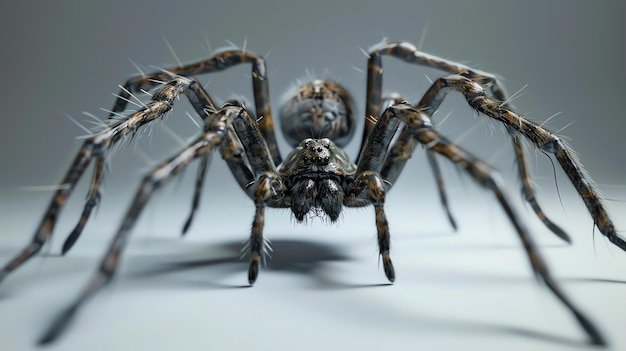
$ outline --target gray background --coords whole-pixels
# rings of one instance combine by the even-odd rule
[[[162,38],[166,37],[184,63],[208,57],[207,40],[213,49],[228,45],[226,39],[268,57],[271,96],[275,111],[284,90],[309,69],[321,76],[337,77],[354,95],[360,114],[364,105],[366,57],[360,52],[385,38],[418,42],[424,33],[423,50],[500,75],[511,94],[528,84],[514,106],[539,122],[561,111],[548,125],[556,131],[573,122],[563,132],[608,199],[608,206],[619,228],[624,228],[625,122],[621,112],[625,69],[623,4],[616,1],[464,1],[412,2],[391,1],[221,2],[32,2],[4,1],[0,10],[1,83],[0,146],[0,258],[5,261],[27,242],[52,193],[36,188],[58,183],[81,143],[74,138],[85,133],[65,118],[66,113],[83,122],[82,110],[105,117],[99,107],[110,108],[118,85],[137,72],[129,58],[148,71],[177,64]],[[118,281],[107,295],[90,304],[66,338],[57,346],[61,349],[108,349],[228,348],[320,349],[347,344],[366,349],[392,344],[398,349],[427,345],[424,349],[556,348],[578,343],[582,336],[558,303],[533,283],[512,230],[492,197],[450,166],[444,166],[452,204],[462,231],[453,235],[439,207],[432,176],[419,149],[387,200],[399,283],[387,288],[369,287],[386,281],[376,264],[373,211],[346,211],[339,226],[314,221],[308,226],[296,226],[287,211],[269,211],[266,234],[275,241],[276,251],[255,289],[231,289],[245,283],[245,264],[214,265],[209,259],[238,256],[228,250],[246,238],[254,207],[236,186],[219,156],[212,163],[199,217],[185,241],[177,238],[189,205],[195,166],[153,198],[138,226]],[[99,213],[68,258],[38,257],[5,282],[0,290],[0,343],[9,343],[9,349],[27,348],[57,310],[81,287],[114,231],[142,175],[181,146],[158,126],[152,134],[115,154]],[[531,163],[545,209],[575,238],[576,246],[563,246],[527,211],[523,212],[564,286],[618,346],[621,333],[616,322],[626,309],[618,299],[624,288],[610,281],[623,281],[624,254],[591,234],[592,222],[562,173],[557,175],[562,205],[557,195],[551,164],[543,155]],[[511,193],[518,194],[510,147],[501,127],[475,116],[458,96],[449,97],[438,116],[454,113],[441,127],[442,132],[492,163],[512,182]],[[388,58],[385,62],[385,91],[397,91],[413,101],[442,73],[409,66]],[[209,91],[220,99],[243,95],[252,100],[248,67],[239,67],[210,77]],[[44,250],[54,256],[81,208],[87,181],[82,181],[57,227],[57,239]],[[182,100],[165,124],[186,140],[198,131],[184,114],[192,108]],[[354,157],[358,146],[356,139],[346,150]],[[281,152],[289,152],[281,137]]]

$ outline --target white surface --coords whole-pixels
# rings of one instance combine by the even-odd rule
[[[327,226],[317,222],[305,227],[290,225],[289,214],[271,211],[265,231],[274,244],[274,254],[252,289],[247,287],[247,262],[239,259],[240,242],[247,237],[245,219],[252,216],[248,208],[233,216],[232,231],[221,228],[206,234],[210,226],[194,227],[189,238],[180,241],[175,234],[162,234],[181,226],[184,211],[168,211],[168,216],[140,225],[122,262],[122,268],[113,284],[86,305],[64,336],[51,350],[168,350],[172,349],[277,350],[363,349],[428,350],[532,350],[584,349],[585,336],[560,303],[533,280],[524,256],[511,228],[488,194],[472,191],[468,194],[487,206],[481,210],[469,210],[470,206],[456,206],[461,231],[453,235],[438,208],[419,213],[416,207],[388,205],[393,239],[392,255],[398,280],[389,286],[377,261],[373,214],[371,210],[345,213],[341,226]],[[4,281],[0,301],[0,338],[4,350],[29,350],[57,312],[74,297],[94,269],[112,229],[100,215],[84,238],[67,257],[56,257],[60,238],[51,249],[52,256],[37,258]],[[538,224],[532,228],[558,281],[577,304],[601,328],[616,350],[626,346],[621,328],[624,312],[625,255],[598,238],[593,246],[585,212],[580,211],[566,227],[578,243],[571,247],[562,244]],[[4,241],[0,257],[4,261],[20,246],[19,240]],[[529,223],[537,222],[528,211],[524,211]],[[151,218],[158,209],[150,209],[145,217]]]

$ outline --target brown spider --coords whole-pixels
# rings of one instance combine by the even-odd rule
[[[384,209],[385,195],[397,179],[418,142],[424,146],[439,186],[440,199],[452,225],[456,225],[447,205],[444,185],[435,155],[439,154],[466,170],[478,183],[492,191],[518,233],[535,274],[571,312],[594,344],[605,344],[604,338],[595,326],[566,296],[554,279],[504,190],[501,178],[491,167],[446,139],[434,129],[430,119],[450,90],[462,94],[473,109],[502,123],[511,135],[525,198],[545,225],[566,242],[570,240],[563,230],[548,219],[536,201],[527,170],[522,145],[523,136],[543,152],[553,154],[582,198],[600,232],[625,251],[626,242],[618,236],[600,198],[573,153],[558,136],[512,111],[503,88],[491,74],[420,52],[412,45],[403,41],[380,44],[370,51],[368,60],[366,117],[361,149],[356,163],[351,162],[342,148],[351,138],[355,130],[351,99],[347,91],[335,82],[315,80],[299,85],[281,109],[281,126],[286,138],[295,148],[283,161],[276,142],[270,104],[266,66],[263,58],[244,50],[221,51],[204,61],[130,79],[123,86],[110,115],[111,119],[105,128],[85,141],[53,198],[30,244],[0,271],[0,280],[38,252],[51,235],[61,209],[88,165],[95,159],[95,166],[86,204],[77,225],[65,242],[62,250],[65,254],[77,240],[99,198],[106,158],[112,146],[126,136],[135,134],[141,127],[164,116],[183,93],[206,123],[203,132],[185,148],[145,176],[123,221],[97,271],[73,304],[63,311],[39,342],[46,343],[55,339],[63,330],[83,303],[111,280],[134,224],[152,193],[191,161],[199,157],[200,163],[191,212],[183,228],[183,233],[188,230],[198,205],[205,172],[213,150],[218,149],[241,188],[255,204],[256,208],[247,249],[250,254],[248,280],[251,285],[257,280],[259,263],[265,251],[263,232],[265,207],[290,208],[298,222],[310,213],[327,216],[332,222],[336,221],[344,207],[374,206],[379,250],[387,278],[393,283],[395,275],[390,255],[390,235]],[[450,74],[435,81],[416,105],[395,96],[382,98],[382,55],[389,55],[413,64],[436,68]],[[256,114],[249,111],[242,102],[231,100],[218,108],[205,89],[191,76],[223,70],[242,63],[251,63]],[[121,114],[137,92],[156,87],[152,100],[130,115]]]

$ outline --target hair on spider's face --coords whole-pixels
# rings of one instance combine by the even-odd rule
[[[352,108],[351,98],[348,92],[340,85],[332,81],[316,79],[299,85],[291,94],[289,99],[285,102],[280,111],[281,128],[286,139],[293,147],[297,145],[305,138],[328,138],[334,141],[340,147],[345,146],[353,136],[355,128],[355,123]]]

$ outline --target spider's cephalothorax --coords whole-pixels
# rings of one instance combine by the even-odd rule
[[[324,214],[328,216],[332,222],[336,221],[342,210],[346,187],[356,170],[356,166],[350,162],[346,153],[333,142],[327,138],[321,139],[305,139],[291,152],[278,170],[287,188],[287,197],[292,211],[298,221],[303,221],[306,214],[310,212],[317,215]]]
[[[533,271],[568,309],[594,344],[604,344],[604,339],[596,327],[567,297],[554,279],[503,187],[501,178],[491,167],[441,135],[434,128],[431,119],[449,92],[461,94],[473,109],[503,124],[510,132],[525,199],[548,228],[562,239],[569,241],[568,235],[548,218],[537,202],[525,161],[523,138],[545,152],[552,153],[583,200],[596,226],[607,239],[625,251],[626,243],[617,233],[600,197],[571,150],[558,136],[514,111],[503,88],[492,74],[421,52],[415,46],[405,42],[388,42],[375,47],[368,53],[365,122],[359,157],[353,164],[341,148],[350,140],[355,128],[350,97],[344,88],[334,82],[319,80],[304,83],[295,89],[281,110],[282,129],[288,142],[295,147],[284,162],[276,142],[265,59],[246,50],[225,50],[203,61],[132,78],[124,84],[111,112],[109,123],[100,131],[87,138],[50,203],[30,243],[0,271],[0,281],[39,251],[51,235],[59,214],[75,186],[91,162],[96,162],[86,203],[77,225],[63,245],[63,253],[67,252],[79,237],[98,199],[107,157],[112,147],[126,135],[134,135],[137,130],[167,114],[181,95],[185,95],[205,124],[203,131],[181,151],[165,161],[145,176],[99,268],[75,302],[64,311],[40,341],[45,343],[55,339],[86,300],[111,280],[134,224],[153,192],[195,158],[200,160],[191,212],[183,228],[183,234],[189,228],[198,205],[206,171],[212,151],[218,150],[241,188],[256,205],[247,249],[250,257],[248,280],[250,284],[255,282],[264,248],[264,215],[266,207],[290,208],[299,222],[311,211],[337,221],[343,207],[373,206],[379,251],[387,279],[394,281],[395,273],[390,256],[390,233],[384,209],[386,191],[391,189],[418,144],[424,145],[439,188],[440,199],[452,226],[456,225],[449,208],[437,157],[443,157],[463,169],[482,186],[492,191],[519,236]],[[420,101],[411,104],[395,94],[385,100],[382,96],[382,58],[385,54],[415,65],[423,65],[444,71],[449,74],[433,82]],[[230,101],[219,107],[193,76],[223,70],[244,63],[250,64],[256,116],[247,110],[242,102]],[[142,104],[137,111],[127,114],[122,113],[135,94],[152,88],[156,89],[150,101]]]

